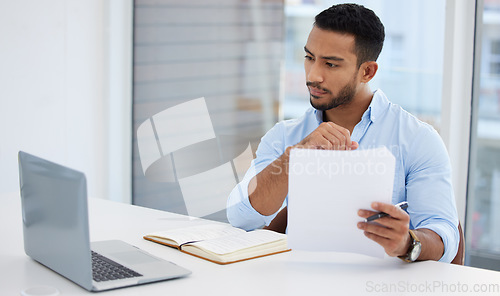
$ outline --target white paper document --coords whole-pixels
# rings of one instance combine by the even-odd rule
[[[331,251],[356,253],[383,258],[385,253],[383,247],[366,237],[361,230],[357,228],[357,222],[365,220],[357,215],[359,209],[371,209],[371,203],[375,201],[391,203],[395,170],[395,158],[386,147],[373,149],[346,151],[299,149],[293,149],[290,156],[289,173],[288,218],[288,244],[291,249],[311,251]]]

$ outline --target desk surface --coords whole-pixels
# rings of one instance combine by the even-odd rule
[[[185,278],[104,292],[98,295],[200,295],[204,293],[209,295],[378,295],[426,294],[448,292],[463,295],[500,295],[500,272],[434,262],[421,262],[407,264],[395,258],[377,259],[354,254],[332,253],[314,253],[294,251],[228,265],[218,265],[142,239],[142,235],[149,232],[165,230],[189,225],[213,222],[155,210],[97,199],[89,199],[90,233],[92,240],[120,239],[145,250],[157,256],[171,261],[192,271],[191,275]],[[47,285],[55,287],[64,295],[81,295],[90,293],[32,260],[24,254],[20,202],[19,194],[2,194],[0,198],[0,236],[3,242],[0,246],[0,290],[2,295],[20,295],[20,291],[29,287]]]

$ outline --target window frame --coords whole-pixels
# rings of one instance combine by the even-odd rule
[[[476,32],[476,6],[481,5],[481,1],[447,0],[446,5],[445,36],[443,74],[443,89],[441,111],[441,135],[449,154],[452,168],[452,178],[459,219],[465,225],[466,203],[466,197],[468,193],[468,177],[470,153],[471,111],[473,95],[474,54],[481,54],[474,47],[475,39],[480,32]]]

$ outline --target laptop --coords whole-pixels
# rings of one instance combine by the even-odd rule
[[[86,179],[83,173],[54,163],[21,151],[18,153],[19,162],[20,191],[22,206],[24,245],[25,253],[33,259],[79,285],[89,291],[100,291],[183,277],[189,275],[190,271],[173,263],[154,256],[127,243],[117,240],[90,242],[89,233]]]

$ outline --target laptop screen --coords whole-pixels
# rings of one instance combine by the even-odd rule
[[[87,288],[92,286],[92,277],[91,256],[89,236],[86,184],[86,179],[83,173],[71,169],[34,156],[24,152],[19,152],[19,165],[20,191],[22,202],[22,211],[25,251],[28,256],[57,272],[67,278]]]

